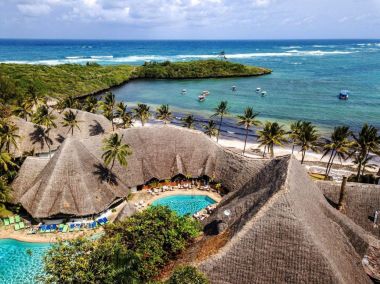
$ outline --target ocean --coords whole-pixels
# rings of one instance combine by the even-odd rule
[[[113,90],[118,100],[122,100],[131,106],[139,102],[147,103],[153,107],[167,102],[178,113],[192,113],[205,118],[213,113],[213,108],[222,100],[228,100],[231,117],[243,112],[245,107],[252,106],[262,120],[280,121],[285,124],[298,119],[308,120],[318,125],[322,132],[328,132],[336,125],[350,125],[355,132],[366,122],[380,128],[380,40],[292,40],[258,41],[243,40],[239,41],[118,41],[84,40],[0,40],[0,63],[22,63],[54,65],[67,63],[84,64],[88,62],[96,62],[103,65],[126,64],[138,65],[148,61],[183,61],[213,58],[217,59],[220,52],[224,51],[228,60],[245,64],[266,67],[273,70],[273,74],[261,77],[195,80],[178,80],[134,81]],[[338,100],[337,96],[342,89],[347,89],[351,93],[348,101]],[[205,102],[199,103],[196,98],[204,89],[211,92]],[[256,87],[266,91],[268,96],[262,97],[256,93]],[[230,89],[234,84],[238,88],[235,93]],[[185,95],[180,94],[182,89],[188,90]]]

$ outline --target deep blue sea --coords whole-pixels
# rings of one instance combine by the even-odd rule
[[[271,41],[110,41],[88,40],[0,40],[0,62],[6,62],[55,65],[55,64],[72,63],[83,64],[90,61],[105,65],[116,64],[141,64],[147,61],[185,61],[198,59],[217,58],[221,51],[225,52],[228,60],[241,63],[266,67],[273,69],[273,74],[267,76],[253,78],[170,81],[165,80],[132,82],[114,90],[119,100],[124,100],[130,105],[142,102],[155,106],[166,102],[179,112],[189,112],[204,116],[210,115],[218,102],[224,100],[229,101],[231,116],[241,113],[246,106],[251,106],[259,113],[262,120],[278,120],[284,123],[300,119],[310,120],[324,130],[328,130],[337,125],[346,124],[356,130],[365,122],[371,123],[380,128],[380,40],[293,40]],[[351,91],[349,101],[340,101],[336,97],[343,88]],[[204,90],[209,90],[211,94],[204,103],[198,103],[197,96]],[[254,91],[259,87],[268,92],[267,97],[262,97]],[[231,85],[237,85],[237,92],[231,92]],[[181,95],[181,89],[187,89],[187,95]]]

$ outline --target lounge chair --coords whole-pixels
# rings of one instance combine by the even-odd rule
[[[16,223],[14,227],[15,231],[21,230],[20,229],[19,223]]]
[[[46,233],[50,233],[51,231],[51,225],[47,225],[45,231]]]
[[[53,232],[57,231],[58,228],[56,224],[52,224],[54,225],[51,225],[51,232]]]
[[[70,224],[69,227],[69,232],[73,232],[75,228],[75,224]]]
[[[106,224],[110,221],[106,218],[108,217],[103,217],[104,224]]]
[[[62,231],[63,233],[67,233],[69,229],[69,226],[65,224],[63,227]]]
[[[14,224],[15,222],[14,217],[12,216],[10,217],[9,218],[9,222],[10,224]]]
[[[4,218],[3,221],[5,226],[9,226],[10,225],[9,218]]]
[[[46,227],[48,226],[44,225],[42,225],[39,227],[39,231],[42,233],[45,233],[46,231]]]
[[[15,215],[15,217],[14,218],[16,223],[20,223],[21,221],[20,216],[19,215]]]
[[[19,226],[20,230],[25,228],[25,223],[21,221],[20,223],[19,221]]]
[[[59,224],[58,227],[58,231],[61,232],[63,231],[64,225],[65,224]]]
[[[74,231],[75,230],[76,231],[80,231],[81,224],[76,224],[75,227]]]

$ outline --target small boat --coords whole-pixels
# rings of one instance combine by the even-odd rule
[[[231,87],[231,89],[234,93],[237,89],[237,88],[235,85]]]
[[[264,91],[262,93],[261,91],[261,96],[264,97],[268,94],[266,93],[268,92]]]
[[[341,100],[348,100],[350,92],[347,90],[342,90],[339,95],[338,98]]]
[[[206,97],[205,95],[202,95],[198,96],[199,103],[200,102],[201,102],[205,101]]]
[[[257,88],[256,91],[257,93],[261,92],[261,88]]]
[[[210,92],[206,90],[204,90],[203,92],[202,90],[201,96],[206,96],[210,95]]]
[[[182,89],[181,94],[183,94],[183,95],[187,93],[187,90],[186,89]]]

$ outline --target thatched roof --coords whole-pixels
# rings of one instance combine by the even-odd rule
[[[302,166],[294,159],[288,157],[273,160],[239,190],[228,195],[206,222],[206,228],[211,233],[213,227],[218,232],[228,230],[230,238],[226,245],[213,255],[199,265],[200,269],[206,273],[212,283],[371,283],[361,263],[364,256],[372,249],[379,250],[380,246],[379,241],[371,236],[345,216],[329,205],[318,188],[310,179]]]
[[[380,211],[380,185],[375,185],[355,183],[347,183],[345,193],[344,206],[342,210],[342,213],[348,216],[353,221],[378,238],[380,237],[380,226],[374,227],[374,219],[375,211]],[[318,181],[316,183],[330,203],[334,206],[338,203],[339,199],[341,183],[326,181]],[[380,225],[380,220],[378,220],[378,225]]]
[[[99,213],[106,209],[116,201],[128,194],[128,189],[116,176],[109,182],[107,178],[107,172],[98,158],[92,155],[80,141],[71,138],[67,138],[60,148],[50,160],[41,158],[32,157],[28,157],[21,168],[18,176],[12,186],[14,190],[14,202],[19,203],[35,218],[45,218],[64,215],[73,216],[85,216]]]
[[[34,151],[35,154],[46,153],[49,151],[48,146],[43,138],[43,132],[44,128],[33,123],[17,117],[13,117],[12,120],[19,129],[16,134],[21,137],[17,139],[18,145],[18,149],[11,149],[12,153],[17,157],[21,156],[24,153]],[[101,115],[100,115],[78,110],[71,110],[77,114],[78,125],[80,129],[75,128],[74,131],[73,137],[80,139],[108,133],[112,131],[112,127],[111,122]],[[68,133],[68,128],[62,126],[64,113],[70,109],[66,109],[61,112],[54,111],[54,115],[58,118],[55,121],[57,128],[52,128],[49,134],[51,150],[56,150],[64,140],[67,137],[71,137],[71,133]]]

